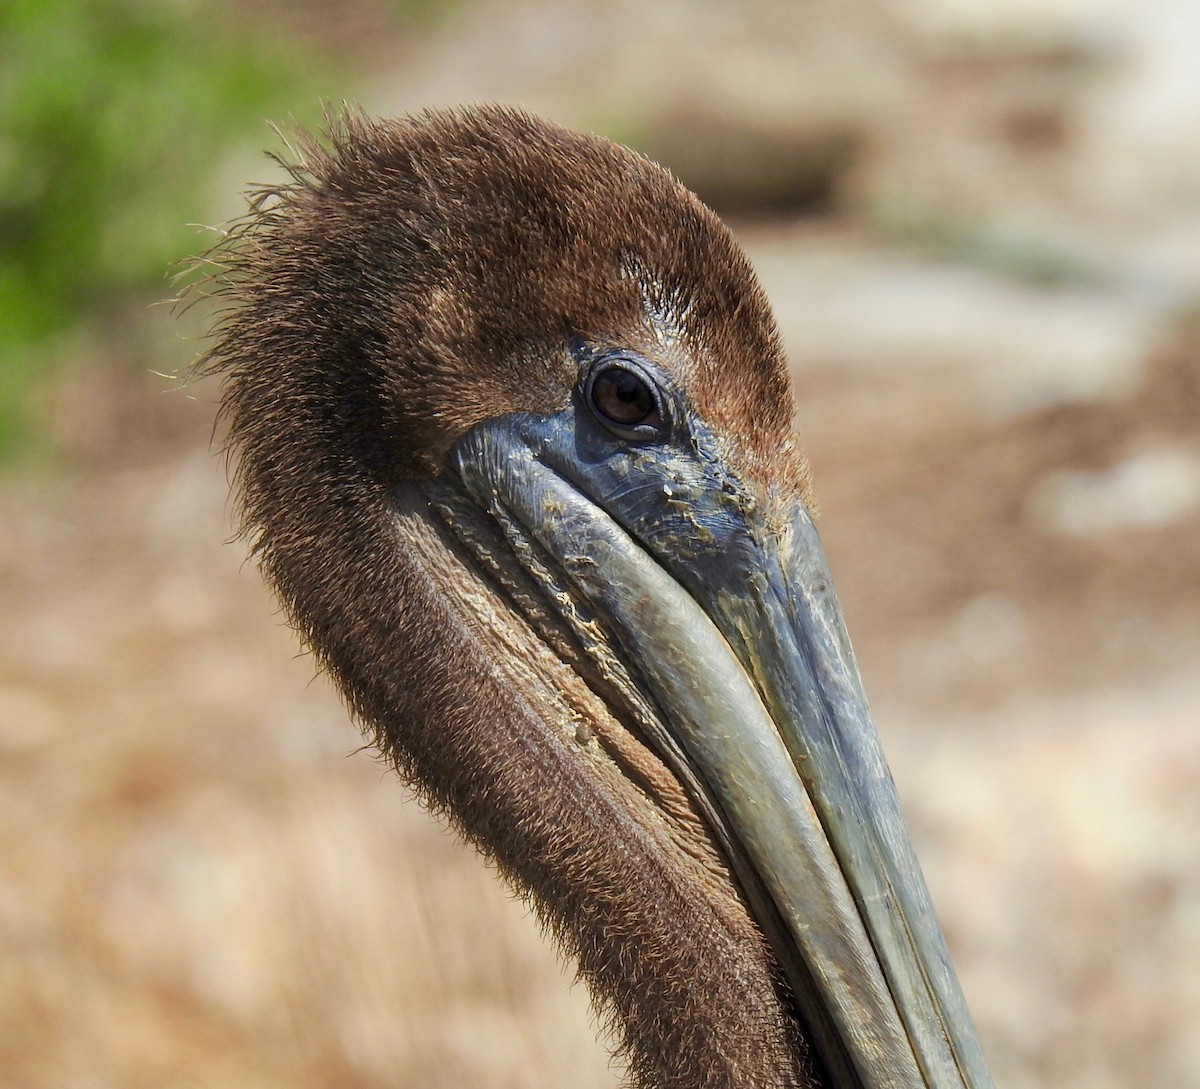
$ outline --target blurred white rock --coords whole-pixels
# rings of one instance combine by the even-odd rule
[[[1099,471],[1081,470],[1058,470],[1040,479],[1030,495],[1027,509],[1034,522],[1055,533],[1082,538],[1100,537],[1117,532],[1159,528],[1182,520],[1200,508],[1200,455],[1192,448],[1161,445],[1136,452],[1108,469]]]

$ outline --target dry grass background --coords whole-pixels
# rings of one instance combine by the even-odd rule
[[[470,97],[518,98],[564,119],[595,124],[633,102],[647,103],[638,131],[703,134],[714,109],[754,116],[796,148],[855,147],[808,196],[838,213],[814,219],[787,208],[736,222],[775,302],[792,356],[801,428],[815,463],[826,541],[874,706],[960,972],[1002,1087],[1200,1086],[1200,346],[1200,328],[1188,303],[1200,287],[1195,116],[1178,106],[1176,136],[1132,124],[1154,74],[1150,12],[1187,11],[1162,0],[1125,24],[1086,2],[1012,6],[1007,15],[929,0],[887,19],[872,4],[756,5],[676,4],[648,13],[632,4],[477,5],[418,42],[379,48],[392,69],[361,98],[378,111]],[[586,996],[484,864],[430,821],[358,743],[334,694],[299,648],[228,533],[225,472],[207,445],[216,390],[164,393],[161,382],[89,370],[61,383],[47,415],[76,466],[58,479],[8,479],[0,493],[0,1078],[11,1088],[603,1086],[620,1082],[595,1039]],[[747,185],[723,175],[705,183],[743,210]]]

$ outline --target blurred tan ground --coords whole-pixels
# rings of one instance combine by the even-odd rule
[[[1188,103],[1161,110],[1171,51],[1159,39],[1197,29],[1167,1],[1132,10],[1080,2],[1015,6],[1004,20],[968,3],[910,4],[907,21],[881,17],[873,4],[812,5],[801,42],[791,5],[670,5],[675,19],[630,5],[490,5],[464,10],[363,96],[373,110],[476,97],[520,98],[568,120],[599,125],[607,90],[673,110],[640,126],[658,140],[712,107],[694,92],[706,70],[727,110],[786,120],[798,148],[858,147],[852,165],[829,153],[835,218],[777,211],[740,220],[740,232],[775,303],[793,360],[800,428],[815,462],[825,538],[872,700],[949,939],[1001,1087],[1200,1086],[1200,320],[1188,302],[1200,295],[1200,172]],[[478,858],[437,828],[358,744],[336,698],[299,649],[228,533],[225,473],[207,446],[216,391],[202,384],[186,395],[100,371],[79,371],[50,396],[48,417],[74,467],[64,478],[8,480],[0,495],[0,1085],[17,1088],[606,1086],[619,1082],[595,1039],[585,994]],[[928,246],[894,245],[879,224],[916,195]],[[1040,280],[1030,236],[1078,274]],[[708,184],[744,207],[748,182],[724,174]],[[1002,226],[999,237],[938,233],[964,220]],[[591,61],[612,53],[605,87]]]

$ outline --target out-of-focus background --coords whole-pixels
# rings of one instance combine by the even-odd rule
[[[387,113],[474,100],[505,100],[633,144],[671,166],[734,225],[773,300],[791,358],[801,431],[815,465],[826,542],[879,724],[984,1044],[1002,1087],[1200,1087],[1200,17],[1195,0],[588,0],[280,2],[276,0],[14,0],[0,11],[0,980],[0,1085],[32,1089],[615,1086],[621,1079],[595,1038],[586,995],[483,863],[430,820],[367,752],[229,535],[226,470],[210,442],[218,390],[182,380],[210,314],[171,315],[166,268],[210,244],[249,183],[279,176],[260,149],[283,146],[262,119],[319,124],[322,98]]]

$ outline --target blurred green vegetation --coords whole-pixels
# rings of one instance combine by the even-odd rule
[[[300,121],[310,121],[319,108],[312,53],[275,32],[255,35],[253,27],[221,25],[210,8],[151,0],[4,0],[0,5],[0,458],[10,455],[31,439],[26,407],[30,387],[52,365],[62,344],[108,310],[133,296],[162,297],[171,291],[165,279],[171,264],[205,244],[193,225],[212,209],[215,171],[236,142],[266,143],[265,117],[290,117],[300,105]]]
[[[930,205],[890,195],[876,199],[867,210],[867,221],[878,237],[889,244],[912,248],[957,263],[980,268],[1030,286],[1047,289],[1097,286],[1105,279],[1088,255],[1048,232],[1029,225],[997,219],[973,219],[949,214]]]

